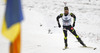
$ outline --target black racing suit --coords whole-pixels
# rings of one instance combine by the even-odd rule
[[[70,25],[66,26],[63,25],[63,29],[64,37],[65,47],[67,47],[68,46],[67,41],[67,30],[69,30],[76,38],[80,43],[81,44],[85,47],[86,47],[86,46],[81,39],[76,33],[75,29],[73,27],[75,26],[76,16],[72,13],[70,13],[70,16],[74,18],[73,26]],[[65,14],[63,14],[65,15],[61,14],[57,16],[58,27],[62,27],[61,26],[59,22],[59,18],[62,18],[64,16],[69,16]]]

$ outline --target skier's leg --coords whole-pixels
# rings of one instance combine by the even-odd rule
[[[63,29],[64,37],[65,46],[67,49],[68,44],[67,43],[67,31],[64,27]]]
[[[77,35],[75,29],[72,27],[70,27],[69,30],[77,39],[80,43],[81,44],[85,47],[86,47],[86,46],[79,36]]]

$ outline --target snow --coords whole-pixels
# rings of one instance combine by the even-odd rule
[[[88,1],[90,0],[22,0],[22,7],[24,16],[24,20],[22,22],[22,29],[21,42],[22,44],[21,49],[21,53],[100,53],[100,28],[99,30],[100,24],[100,0],[91,0],[91,2]],[[77,33],[85,43],[86,45],[94,47],[98,47],[96,48],[98,49],[94,50],[90,48],[83,48],[79,46],[81,46],[77,41],[75,37],[68,31],[68,45],[69,49],[65,50],[61,50],[64,48],[64,39],[63,41],[64,36],[62,30],[62,28],[58,28],[57,26],[56,17],[61,13],[63,13],[63,9],[64,5],[63,2],[66,1],[67,1],[67,6],[69,6],[70,12],[73,12],[77,17],[75,29]],[[0,53],[8,53],[9,51],[9,40],[4,37],[1,33],[2,26],[2,22],[4,14],[5,9],[5,5],[3,1],[4,0],[0,0]],[[61,20],[60,18],[60,22],[62,22]]]

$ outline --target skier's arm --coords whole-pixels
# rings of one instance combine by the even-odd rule
[[[59,14],[61,15],[58,15],[56,19],[58,24],[59,29],[61,26],[59,21],[59,17],[60,19],[63,15],[64,14]]]
[[[76,16],[72,13],[69,14],[74,18],[73,23],[73,28],[75,26]]]

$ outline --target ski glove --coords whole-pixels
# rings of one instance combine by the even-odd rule
[[[58,22],[58,27],[61,28],[61,26]]]

